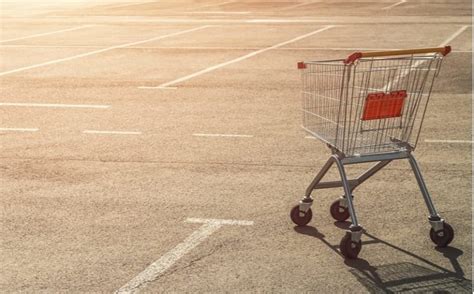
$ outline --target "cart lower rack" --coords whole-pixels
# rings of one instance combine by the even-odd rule
[[[344,221],[350,218],[352,223],[340,244],[341,253],[347,258],[357,258],[362,246],[361,237],[363,230],[357,219],[353,201],[353,192],[357,187],[394,160],[408,159],[429,212],[429,221],[431,225],[430,238],[438,247],[445,247],[453,240],[454,234],[453,228],[437,213],[430,196],[417,163],[412,153],[415,149],[434,82],[440,70],[443,58],[451,51],[451,47],[433,48],[355,53],[343,60],[314,61],[297,63],[302,72],[303,128],[312,135],[327,144],[333,154],[308,187],[302,200],[290,212],[291,219],[297,226],[303,226],[309,223],[312,217],[311,206],[313,202],[311,195],[314,190],[330,188],[343,187],[344,195],[330,206],[331,216],[338,221]],[[355,179],[347,179],[345,166],[349,164],[376,162],[372,167]],[[334,163],[339,171],[340,181],[321,182],[323,178]]]

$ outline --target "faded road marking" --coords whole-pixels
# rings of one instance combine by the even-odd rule
[[[248,137],[246,138],[254,137],[253,135],[249,135],[235,134],[214,134],[198,133],[194,133],[193,136],[204,137]]]
[[[38,128],[0,128],[0,132],[35,132],[39,130]]]
[[[110,105],[99,105],[77,104],[61,104],[39,103],[18,103],[0,102],[0,106],[4,106],[23,107],[34,107],[55,108],[84,108],[101,109],[105,109],[110,108]]]
[[[464,140],[441,140],[431,139],[427,139],[423,141],[427,143],[453,143],[468,144],[472,144],[473,142],[474,141]]]
[[[388,10],[392,8],[400,5],[407,2],[406,0],[402,0],[398,2],[388,6],[381,8],[384,10]]]
[[[10,70],[4,72],[0,72],[0,76],[11,74],[45,66],[59,63],[76,59],[93,55],[101,53],[120,48],[122,48],[159,40],[187,33],[207,28],[213,26],[209,25],[205,25],[191,29],[177,32],[165,35],[159,36],[145,40],[129,43],[118,45],[97,50],[76,55],[64,58],[49,61],[38,64],[33,65]]]
[[[88,134],[104,134],[123,135],[139,135],[143,133],[136,131],[110,131],[92,130],[84,130],[83,133]]]
[[[253,225],[253,221],[230,220],[212,219],[202,219],[190,218],[185,222],[192,223],[202,223],[203,225],[195,231],[181,243],[175,247],[149,266],[143,271],[114,293],[136,293],[147,284],[155,280],[167,270],[177,261],[186,254],[196,247],[224,225],[233,225],[248,226]]]
[[[27,39],[32,38],[60,33],[64,32],[73,31],[89,27],[93,27],[95,25],[82,25],[84,26],[79,26],[66,29],[42,33],[31,35],[15,38],[4,40],[0,40],[0,43],[2,43],[14,41]]]
[[[335,27],[336,26],[330,25],[322,28],[300,36],[284,42],[268,47],[258,50],[226,62],[221,63],[207,68],[194,73],[162,84],[157,86],[143,86],[138,88],[145,89],[158,89],[169,88],[169,87],[196,77],[213,71],[231,64],[233,64],[255,56],[264,52],[281,47],[286,45],[303,39]]]

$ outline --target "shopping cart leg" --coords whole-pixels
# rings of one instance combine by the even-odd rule
[[[304,226],[308,224],[311,220],[312,216],[311,206],[313,202],[313,197],[312,199],[311,194],[315,187],[321,180],[323,178],[334,162],[333,158],[331,157],[315,177],[311,183],[306,190],[305,194],[303,198],[298,205],[294,206],[291,210],[290,215],[291,219],[296,225],[300,226]]]
[[[440,217],[435,208],[417,163],[413,155],[410,153],[408,156],[409,161],[416,178],[418,184],[422,194],[430,215],[429,217],[429,221],[431,225],[430,236],[431,240],[439,247],[445,247],[453,240],[454,236],[454,230],[445,220]]]
[[[415,159],[413,155],[409,154],[408,158],[413,171],[422,194],[430,215],[430,220],[433,219],[437,219],[439,220],[440,218],[435,208],[425,183],[422,176],[421,172]]]
[[[342,239],[340,243],[340,250],[343,255],[347,258],[352,259],[356,258],[360,252],[362,247],[361,236],[363,229],[358,223],[353,203],[352,194],[352,190],[346,175],[343,163],[337,154],[332,156],[337,165],[340,174],[341,180],[346,198],[347,203],[352,223],[345,235]]]
[[[330,207],[330,213],[333,218],[337,221],[341,222],[345,221],[350,218],[350,213],[349,213],[347,200],[345,193],[341,197],[333,202]],[[393,160],[382,160],[365,171],[361,174],[354,180],[349,180],[349,184],[351,187],[351,194],[354,198],[353,192],[356,188],[362,184],[367,180],[374,175]],[[342,181],[340,186],[342,188]]]
[[[311,194],[313,190],[314,190],[316,186],[322,179],[326,174],[331,167],[333,165],[334,161],[333,157],[330,157],[326,163],[315,177],[311,183],[306,190],[305,195],[303,200],[311,197]]]
[[[352,223],[350,227],[350,230],[354,232],[361,231],[362,227],[358,224],[358,222],[353,204],[352,189],[347,178],[343,163],[337,155],[333,155],[332,157],[338,168],[341,179],[342,184],[344,191],[344,193]],[[356,241],[360,240],[360,233],[357,240],[354,241]]]

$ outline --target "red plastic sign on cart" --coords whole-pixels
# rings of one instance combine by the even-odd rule
[[[366,98],[364,110],[362,120],[369,120],[399,117],[402,115],[402,112],[404,101],[407,96],[406,90],[400,90],[398,91],[393,91],[389,93],[380,92],[374,93],[370,93]]]

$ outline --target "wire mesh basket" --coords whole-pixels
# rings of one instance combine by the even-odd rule
[[[419,55],[424,52],[433,52],[432,48],[422,49],[408,56],[395,56],[388,57],[382,54],[372,53],[355,53],[346,59],[322,61],[299,62],[298,66],[302,71],[302,85],[303,128],[312,135],[325,142],[347,156],[354,156],[402,151],[407,149],[415,150],[433,84],[440,68],[443,57],[451,50],[446,46],[443,51],[428,55]],[[404,51],[397,51],[402,55]]]

